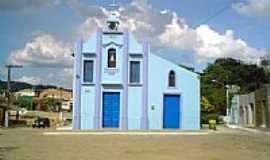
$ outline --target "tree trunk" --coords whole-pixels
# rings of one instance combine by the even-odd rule
[[[17,110],[16,113],[16,120],[18,123],[19,119],[19,110]]]

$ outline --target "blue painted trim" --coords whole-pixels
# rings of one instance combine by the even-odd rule
[[[148,117],[148,69],[149,51],[149,44],[148,42],[144,42],[143,45],[143,79],[142,83],[143,87],[142,102],[142,107],[141,124],[141,129],[148,129],[149,120]]]
[[[102,62],[101,64],[102,46],[102,29],[100,28],[98,28],[96,38],[97,38],[96,47],[97,56],[96,57],[96,64],[95,69],[96,67],[95,84],[95,106],[94,123],[94,128],[96,129],[100,128],[101,122],[100,118],[101,102],[101,68]]]
[[[122,73],[123,79],[123,90],[122,107],[122,119],[121,128],[123,129],[127,129],[128,127],[128,49],[129,43],[128,45],[129,38],[129,34],[127,29],[124,29],[124,41],[123,58],[123,75]]]
[[[75,47],[75,52],[74,71],[74,76],[73,93],[73,105],[74,103],[73,112],[73,121],[72,126],[73,124],[73,129],[80,129],[81,127],[81,70],[82,56],[81,51],[82,53],[82,41],[83,40],[79,39],[76,44]]]

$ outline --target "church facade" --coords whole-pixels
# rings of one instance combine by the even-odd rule
[[[200,80],[198,75],[150,52],[150,47],[148,42],[139,43],[127,29],[119,29],[120,22],[116,16],[112,15],[107,22],[108,26],[102,29],[98,28],[96,32],[91,37],[84,41],[80,40],[76,42],[74,54],[75,58],[74,63],[73,108],[73,129],[92,129],[113,128],[135,130],[152,130],[171,129],[194,130],[200,129]]]

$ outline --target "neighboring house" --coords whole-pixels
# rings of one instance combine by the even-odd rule
[[[115,15],[111,15],[107,22],[108,26],[103,29],[98,28],[96,33],[84,41],[79,40],[76,44],[75,50],[74,77],[74,90],[73,125],[73,129],[115,128],[136,130],[139,129],[148,129],[152,130],[159,129],[169,129],[200,130],[200,80],[197,74],[160,57],[150,52],[150,47],[148,42],[138,43],[134,36],[125,29],[119,29],[120,22]]]
[[[232,98],[231,109],[231,123],[236,124],[247,126],[268,127],[270,127],[270,85],[266,85],[261,88],[255,91],[248,94],[242,95],[236,95]]]
[[[256,111],[255,116],[256,114],[256,126],[265,127],[270,127],[270,84],[268,84],[261,88],[257,90],[256,89],[255,95],[255,99]]]
[[[34,97],[36,95],[35,91],[31,88],[26,88],[28,89],[23,89],[16,92],[15,91],[15,96],[18,97],[25,96]]]
[[[71,100],[72,98],[72,90],[64,89],[57,89],[52,88],[48,89],[45,89],[41,90],[38,97],[41,98],[51,98],[63,100]]]
[[[72,100],[72,90],[59,88],[48,88],[50,89],[45,89],[38,91],[38,95],[34,98],[35,103],[36,102],[40,102],[38,101],[44,98],[50,98],[60,100],[62,103],[62,107],[64,107],[64,110],[68,110],[68,111],[72,109],[72,104],[71,106]],[[39,110],[40,109],[40,105],[41,104],[37,103],[34,107],[35,110]]]
[[[72,100],[63,100],[61,105],[61,109],[65,111],[71,111],[72,109]]]

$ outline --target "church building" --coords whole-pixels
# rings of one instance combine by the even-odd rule
[[[97,28],[96,32],[86,40],[77,40],[74,51],[74,71],[73,102],[73,120],[72,125],[73,129],[89,130],[94,129],[112,128],[134,130],[161,130],[165,129],[196,130],[200,130],[200,82],[199,75],[163,58],[151,53],[150,44],[146,41],[139,43],[127,28],[120,28],[120,21],[116,15],[112,14],[107,21],[107,25],[103,28]]]

